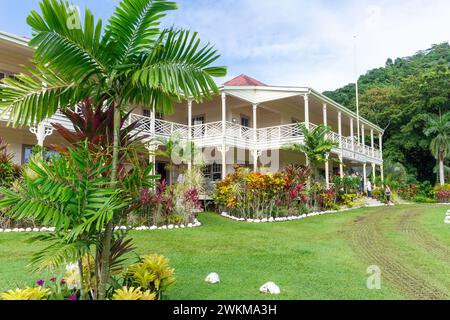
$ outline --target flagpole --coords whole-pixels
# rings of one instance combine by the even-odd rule
[[[354,40],[354,64],[355,82],[356,100],[356,104],[357,124],[357,142],[359,145],[360,141],[360,126],[359,107],[359,93],[358,80],[359,78],[357,68],[357,36],[355,35],[353,36]]]

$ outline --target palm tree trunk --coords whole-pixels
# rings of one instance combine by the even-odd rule
[[[113,231],[113,223],[112,218],[107,224],[105,230],[105,234],[103,238],[102,249],[101,262],[101,266],[98,296],[98,300],[106,300],[106,288],[109,281],[110,275],[110,260],[111,242]],[[118,159],[119,153],[120,125],[120,112],[119,108],[114,106],[114,125],[113,132],[114,130],[113,153],[111,175],[111,185],[114,189],[117,184]]]
[[[441,156],[439,162],[439,169],[440,181],[440,185],[442,185],[442,187],[445,183],[445,177],[444,162],[444,158],[445,157]]]

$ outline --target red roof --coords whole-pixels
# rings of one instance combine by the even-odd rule
[[[239,76],[225,83],[224,82],[224,86],[267,86],[267,85],[257,80],[246,75],[243,74]]]

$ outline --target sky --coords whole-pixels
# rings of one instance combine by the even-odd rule
[[[178,0],[179,10],[169,13],[163,21],[163,25],[190,29],[198,32],[202,41],[212,43],[222,56],[217,63],[228,67],[228,76],[216,82],[221,83],[240,74],[246,74],[270,85],[309,86],[321,91],[334,89],[355,81],[356,75],[384,65],[387,59],[409,56],[432,45],[450,40],[450,0],[243,0]],[[26,23],[26,17],[31,10],[39,10],[38,0],[0,0],[0,30],[22,36],[30,36],[31,32]],[[89,7],[95,16],[107,20],[120,0],[71,0],[82,8]]]

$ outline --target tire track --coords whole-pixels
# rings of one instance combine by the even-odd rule
[[[419,227],[417,220],[423,213],[423,211],[415,211],[412,213],[402,215],[398,228],[399,232],[403,233],[408,236],[410,240],[417,244],[440,260],[450,265],[450,248],[441,242],[436,238]]]
[[[400,262],[396,257],[395,251],[383,237],[381,231],[382,229],[381,222],[390,216],[385,212],[378,212],[376,213],[371,213],[354,221],[351,227],[350,235],[354,249],[359,254],[369,263],[380,267],[382,271],[382,279],[387,281],[406,296],[411,299],[429,300],[450,299],[448,293],[436,287],[428,281],[424,279],[412,268],[407,267]]]

